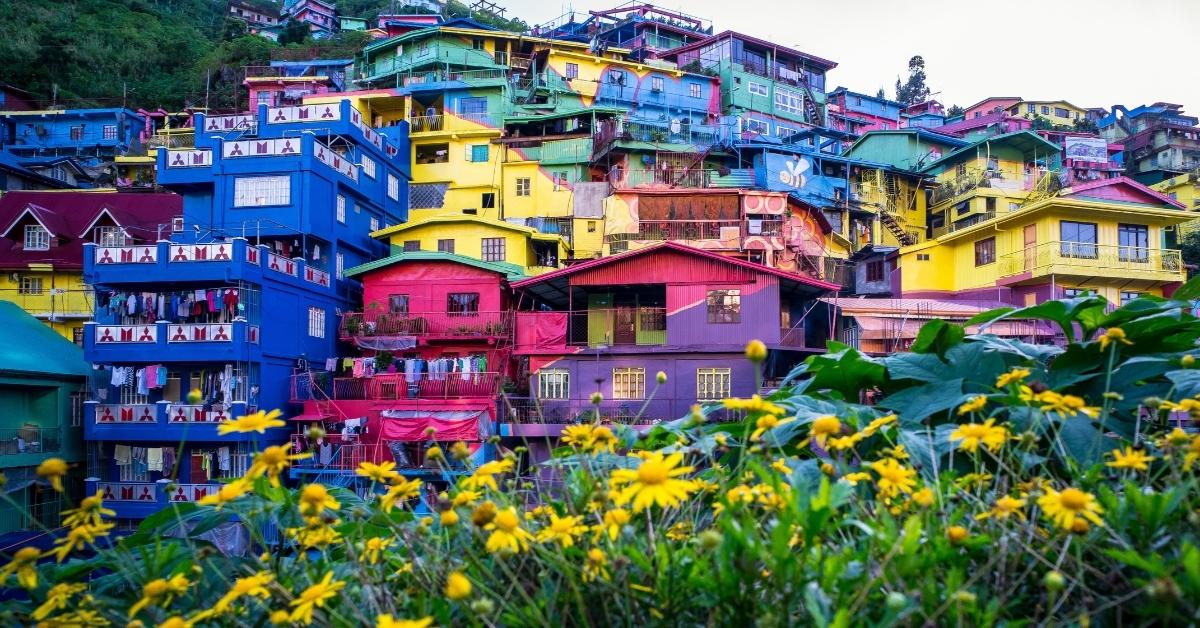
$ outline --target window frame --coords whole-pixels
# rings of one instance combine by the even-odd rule
[[[573,80],[579,78],[579,64],[575,63],[567,62],[564,69],[565,75],[565,80]]]
[[[291,205],[292,178],[287,175],[268,175],[266,176],[247,176],[234,178],[233,204],[235,208],[274,207]]]
[[[695,82],[689,82],[689,97],[698,99],[702,97],[702,88],[700,84]]]
[[[664,77],[655,75],[650,77],[651,81],[650,80],[651,85],[650,86],[651,92],[661,92],[665,91],[665,81]]]
[[[344,253],[338,252],[335,256],[335,271],[336,277],[339,281],[344,278],[344,266],[345,262],[344,257]]]
[[[322,308],[310,306],[308,310],[309,311],[308,320],[308,334],[310,337],[324,339],[326,336],[326,311]]]
[[[515,196],[520,197],[531,197],[531,177],[517,177],[515,180]]]
[[[974,257],[975,267],[987,266],[996,262],[996,238],[994,236],[974,241]]]
[[[127,239],[124,230],[118,226],[95,226],[92,240],[101,247],[121,247],[126,246]]]
[[[402,251],[407,253],[408,252],[417,252],[421,251],[421,242],[418,238],[418,240],[406,240],[402,242]]]
[[[612,400],[642,400],[646,399],[645,384],[645,367],[613,367],[611,375]],[[620,390],[617,386],[620,382]]]
[[[18,294],[25,295],[40,295],[44,294],[44,278],[30,275],[21,275],[19,281]]]
[[[399,193],[399,178],[388,172],[387,179],[387,186],[388,184],[387,194],[388,198],[395,201],[399,201],[400,194]]]
[[[730,367],[697,367],[696,372],[696,401],[715,401],[732,397],[732,371]]]
[[[398,294],[389,294],[387,305],[389,314],[399,314],[407,317],[409,312],[410,302],[410,298],[408,294]]]
[[[747,90],[751,95],[756,96],[769,97],[769,88],[766,83],[762,83],[755,81],[749,80]]]
[[[1148,263],[1150,255],[1149,239],[1150,231],[1148,225],[1127,223],[1118,223],[1118,259],[1123,262]],[[1125,238],[1131,234],[1141,243],[1127,244]]]
[[[883,282],[885,277],[884,266],[885,262],[882,260],[867,261],[866,272],[865,274],[867,282]]]
[[[26,225],[24,229],[23,250],[28,251],[48,251],[50,248],[50,232],[39,223],[38,224]],[[31,240],[31,234],[35,236]]]
[[[741,320],[740,297],[741,288],[717,288],[707,290],[705,299],[707,324],[740,324]]]
[[[1082,259],[1097,259],[1099,251],[1099,232],[1098,223],[1077,221],[1060,220],[1060,253],[1062,257]],[[1090,227],[1092,239],[1090,241],[1068,237],[1067,230],[1070,225],[1075,231],[1074,238],[1082,238],[1082,227]]]
[[[451,238],[446,239],[438,239],[437,244],[439,253],[440,252],[451,254],[455,254],[455,239]]]
[[[481,239],[481,249],[480,254],[481,260],[489,262],[501,262],[506,261],[506,237],[485,237]]]
[[[335,207],[336,205],[335,217],[337,221],[342,224],[346,224],[346,200],[345,196],[337,193]]]
[[[364,175],[373,180],[376,179],[376,162],[367,155],[362,155],[361,160],[360,167]]]
[[[537,398],[541,400],[566,400],[570,398],[570,370],[565,368],[542,368],[537,373]]]
[[[114,140],[118,139],[118,125],[103,125],[102,130],[102,140]]]
[[[447,293],[447,315],[453,317],[465,317],[478,315],[479,309],[480,293],[476,292],[462,292],[460,293]],[[455,297],[457,297],[468,297],[465,299]]]

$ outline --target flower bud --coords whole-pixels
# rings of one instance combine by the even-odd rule
[[[660,385],[667,383],[667,374],[663,371],[658,371],[656,375],[656,382]]]
[[[766,360],[768,352],[766,345],[760,340],[755,339],[750,341],[745,348],[745,357],[752,362],[756,363],[760,363]]]
[[[1055,592],[1061,591],[1065,586],[1065,578],[1060,572],[1053,570],[1047,572],[1043,578],[1043,584],[1048,591]]]
[[[1188,354],[1181,357],[1180,362],[1181,366],[1185,368],[1190,368],[1194,365],[1196,360],[1193,355]]]
[[[714,550],[722,544],[723,540],[723,536],[715,530],[709,529],[701,533],[698,537],[699,542],[702,548],[706,550]]]
[[[946,533],[947,537],[953,545],[959,545],[969,537],[969,531],[965,528],[961,526],[952,526],[947,529]]]
[[[898,611],[906,607],[908,603],[908,599],[906,595],[897,591],[893,591],[888,594],[886,598],[886,605],[889,610]]]

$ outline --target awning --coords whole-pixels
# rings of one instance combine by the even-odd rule
[[[331,415],[316,413],[308,413],[302,414],[290,418],[289,421],[304,422],[315,422],[327,420],[333,417]]]
[[[862,330],[861,339],[915,339],[922,326],[931,321],[927,319],[907,319],[888,317],[847,314],[848,317],[852,317]],[[986,333],[1002,337],[1053,336],[1055,331],[1047,325],[1034,321],[996,321],[983,330],[977,325],[968,326],[965,332],[969,334]]]
[[[416,336],[373,336],[371,337],[355,337],[354,342],[358,348],[380,351],[392,351],[412,349],[416,346]]]
[[[380,413],[381,423],[381,431],[379,436],[380,440],[419,441],[431,440],[444,441],[484,441],[490,436],[490,425],[486,417],[481,420],[484,410],[453,411],[390,410],[385,410]],[[433,431],[431,436],[429,430]]]

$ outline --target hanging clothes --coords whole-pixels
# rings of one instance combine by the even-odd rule
[[[153,447],[146,450],[147,471],[152,471],[162,472],[164,468],[163,452],[163,448]]]

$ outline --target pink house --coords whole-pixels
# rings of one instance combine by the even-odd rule
[[[964,114],[964,119],[968,120],[981,117],[994,112],[1006,110],[1013,105],[1021,102],[1022,97],[989,97],[965,109]]]

